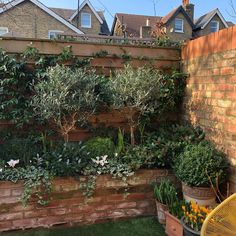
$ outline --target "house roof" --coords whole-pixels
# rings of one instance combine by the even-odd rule
[[[140,27],[144,25],[146,25],[146,20],[149,19],[150,21],[150,25],[153,29],[156,25],[156,23],[161,21],[161,17],[157,16],[138,15],[131,14],[117,13],[115,17],[115,20],[112,27],[112,33],[114,32],[115,22],[117,19],[121,22],[124,21],[122,22],[126,25],[128,33],[135,35],[133,36],[138,36],[140,31]]]
[[[162,21],[163,23],[167,23],[174,15],[178,9],[179,8],[175,8],[170,12],[169,12],[166,16],[162,17]]]
[[[185,17],[186,19],[193,28],[194,26],[194,24],[192,20],[189,16],[184,9],[182,5],[180,5],[180,6],[174,9],[165,16],[162,18],[162,22],[165,24],[169,24],[169,22],[175,18],[179,13],[182,13]]]
[[[165,24],[167,24],[180,13],[184,15],[191,26],[194,27],[192,20],[190,18],[182,6],[178,6],[180,7],[174,9],[165,16],[164,17],[158,16],[137,15],[131,14],[117,13],[114,20],[112,28],[112,33],[114,33],[114,29],[117,18],[121,23],[123,21],[129,34],[133,34],[134,36],[138,36],[140,31],[140,27],[146,25],[146,20],[149,19],[150,21],[150,26],[154,29],[157,23],[157,22],[161,22]]]
[[[97,12],[103,21],[103,23],[101,25],[101,34],[107,35],[111,35],[109,34],[111,33],[109,27],[105,18],[104,13],[103,11],[97,11]]]
[[[193,28],[198,29],[204,29],[215,15],[217,14],[220,18],[225,26],[226,27],[228,27],[228,25],[224,18],[220,12],[218,8],[212,11],[207,13],[199,18],[195,20],[195,27]]]
[[[236,24],[232,23],[234,22],[228,21],[227,22],[228,27],[234,26]]]
[[[59,15],[55,12],[53,11],[37,0],[28,0],[37,6],[48,14],[53,17],[60,22],[69,28],[73,31],[78,34],[84,34],[81,30],[77,28],[69,22],[64,18]],[[27,0],[14,0],[3,6],[5,7],[0,8],[0,14],[1,14],[22,3]]]
[[[84,0],[82,4],[80,5],[79,10],[79,11],[87,4],[93,12],[96,17],[101,24],[103,24],[103,20],[102,19],[99,15],[98,12],[97,13],[94,7],[93,7],[89,0]],[[78,10],[76,10],[73,15],[72,14],[69,20],[71,21],[77,16],[78,12]]]
[[[62,17],[68,21],[70,18],[76,11],[75,9],[69,9],[57,8],[53,8],[51,7],[50,9]]]
[[[65,20],[70,21],[72,15],[76,13],[77,11],[76,9],[72,9],[56,8],[49,8],[53,11],[65,19]],[[104,15],[103,11],[97,11],[97,13],[102,20],[104,22],[101,25],[101,34],[108,35],[110,35],[110,31],[106,20]]]

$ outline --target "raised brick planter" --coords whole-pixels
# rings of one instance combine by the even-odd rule
[[[78,224],[92,224],[96,222],[116,219],[121,218],[128,218],[140,216],[149,216],[155,214],[155,205],[151,183],[155,181],[159,181],[164,175],[175,180],[174,176],[170,174],[167,170],[157,170],[139,170],[134,176],[130,177],[128,181],[129,185],[128,194],[125,194],[125,187],[124,182],[117,179],[114,179],[110,176],[99,176],[97,179],[97,186],[94,194],[90,199],[85,199],[79,187],[81,182],[72,178],[59,178],[55,179],[53,187],[52,199],[49,205],[44,207],[39,205],[35,202],[31,201],[26,208],[23,207],[20,198],[22,191],[22,183],[14,184],[10,182],[0,182],[0,231],[6,231],[31,228],[44,227],[48,227],[65,224],[69,225]]]

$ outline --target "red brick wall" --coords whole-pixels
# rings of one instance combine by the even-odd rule
[[[54,181],[52,197],[52,200],[48,206],[41,206],[32,200],[25,209],[19,199],[22,193],[22,183],[18,184],[14,184],[9,182],[0,182],[0,232],[12,230],[42,227],[49,227],[58,225],[89,224],[101,221],[112,220],[122,218],[128,218],[140,216],[149,216],[155,214],[155,205],[151,183],[159,180],[166,175],[175,180],[174,176],[169,174],[167,170],[154,170],[140,170],[133,176],[128,179],[129,188],[128,189],[128,194],[125,194],[125,185],[122,180],[114,179],[110,176],[99,176],[96,183],[96,189],[94,194],[90,199],[85,199],[80,188],[80,182],[72,178],[59,178]]]
[[[186,73],[190,74],[187,84],[187,88],[184,106],[184,118],[191,121],[194,124],[200,125],[206,132],[208,138],[216,143],[220,149],[222,146],[229,156],[230,161],[232,165],[231,172],[231,191],[236,193],[236,26],[218,32],[189,42],[184,46],[182,51],[183,69]]]

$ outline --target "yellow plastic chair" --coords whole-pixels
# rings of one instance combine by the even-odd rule
[[[236,236],[236,193],[235,193],[228,198],[215,208],[208,216],[204,222],[204,223],[201,230],[201,236]]]

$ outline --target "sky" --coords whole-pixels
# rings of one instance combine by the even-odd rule
[[[110,28],[112,24],[115,13],[125,13],[147,15],[155,15],[154,10],[154,1],[156,8],[156,16],[164,16],[174,8],[182,4],[182,0],[89,0],[97,10],[105,10],[105,15]],[[231,17],[229,13],[232,12],[230,5],[230,0],[191,0],[189,1],[195,5],[195,19],[202,15],[216,8],[219,8],[221,12],[227,21],[231,21],[236,23],[236,18]],[[44,4],[49,7],[69,8],[73,9],[77,8],[78,0],[39,0]],[[235,4],[236,9],[236,0],[232,0]],[[80,4],[81,2],[84,0],[80,0]]]

